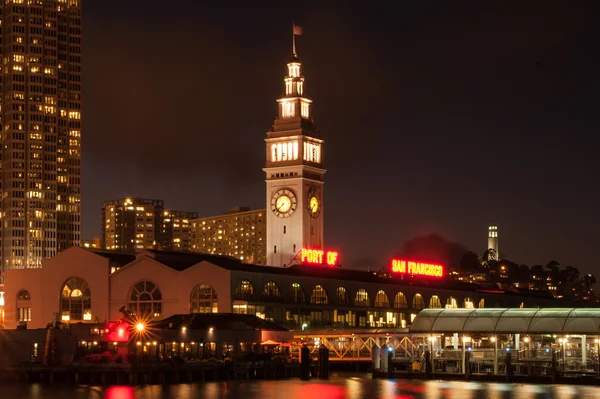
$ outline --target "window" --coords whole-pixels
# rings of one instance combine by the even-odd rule
[[[383,290],[379,290],[376,295],[375,300],[375,307],[382,308],[389,308],[389,300],[387,295]]]
[[[247,280],[243,280],[237,285],[235,294],[237,299],[245,300],[252,299],[254,294],[254,290],[253,286],[251,282]]]
[[[92,321],[91,304],[91,292],[87,282],[79,277],[72,277],[67,280],[63,286],[61,294],[61,320],[66,321]]]
[[[300,284],[298,283],[292,283],[290,289],[290,295],[292,302],[297,304],[301,304],[305,303],[305,295],[303,290]]]
[[[154,317],[159,317],[162,311],[162,296],[160,290],[156,284],[148,280],[142,280],[134,285],[130,290],[129,299],[129,310],[139,317],[147,318]]]
[[[413,298],[412,305],[412,309],[418,310],[422,310],[424,308],[425,304],[424,305],[424,300],[421,294],[417,293]]]
[[[218,300],[216,292],[211,285],[207,284],[198,284],[192,291],[190,298],[190,313],[218,313]]]
[[[440,308],[442,307],[440,298],[436,295],[433,295],[430,300],[429,303],[429,308]]]
[[[485,300],[484,298],[480,299],[478,308],[479,307],[480,308],[484,308],[485,306]]]
[[[343,287],[338,287],[336,291],[336,296],[335,301],[336,299],[336,304],[340,305],[344,305],[346,306],[351,305],[350,299],[346,289]]]
[[[20,290],[17,295],[17,322],[27,322],[31,321],[31,314],[30,295],[28,291],[24,290]]]
[[[317,285],[313,290],[311,296],[311,304],[321,304],[325,305],[328,304],[328,298],[327,293],[324,288],[320,285]]]
[[[394,308],[402,309],[406,309],[407,307],[407,301],[406,296],[402,292],[398,292],[395,297],[394,302]]]
[[[474,309],[474,301],[470,298],[468,297],[464,299],[464,306],[462,307],[469,309]]]
[[[457,302],[455,298],[454,297],[450,297],[447,299],[446,306],[444,307],[454,309],[458,308]]]
[[[355,299],[355,306],[365,307],[369,307],[370,306],[368,297],[368,293],[363,289],[359,289],[356,294]]]
[[[271,281],[270,281],[265,284],[263,292],[263,299],[270,301],[275,300],[281,300],[281,295],[280,290],[278,286],[275,282]]]

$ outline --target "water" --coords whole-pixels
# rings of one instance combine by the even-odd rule
[[[183,399],[192,398],[219,399],[232,398],[255,399],[269,399],[273,398],[296,399],[347,398],[351,399],[376,398],[413,399],[512,399],[563,399],[600,398],[600,387],[568,385],[537,385],[519,384],[404,380],[373,380],[366,374],[335,374],[328,381],[312,380],[307,382],[296,379],[290,380],[267,381],[263,380],[184,384],[165,386],[156,385],[141,387],[115,386],[106,388],[91,386],[43,385],[39,384],[25,385],[0,385],[0,399],[132,399],[136,398],[153,399]]]

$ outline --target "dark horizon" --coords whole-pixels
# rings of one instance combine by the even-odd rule
[[[305,2],[294,6],[271,2],[253,8],[233,0],[209,5],[194,1],[178,1],[178,7],[166,7],[164,2],[147,0],[142,7],[113,0],[84,3],[83,194],[82,238],[99,236],[101,201],[128,196],[163,199],[169,209],[199,212],[200,216],[214,216],[238,205],[265,208],[264,139],[276,113],[276,100],[282,93],[286,62],[291,58],[291,20],[305,29],[297,44],[306,80],[306,92],[314,101],[315,121],[325,140],[325,235],[327,248],[339,249],[344,267],[382,266],[413,237],[435,232],[480,254],[487,248],[487,224],[498,224],[500,250],[510,260],[532,266],[553,260],[595,274],[596,227],[600,222],[596,207],[600,193],[592,184],[600,169],[594,160],[599,124],[594,103],[599,88],[597,42],[599,34],[590,8],[527,3],[514,8],[506,4],[402,4],[399,14],[377,4]]]

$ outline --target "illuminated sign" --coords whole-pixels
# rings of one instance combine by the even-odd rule
[[[315,264],[320,265],[337,266],[338,264],[338,260],[339,256],[338,252],[334,251],[325,251],[317,249],[301,249],[301,262],[304,263]]]
[[[442,265],[428,263],[409,260],[393,259],[391,267],[391,271],[395,273],[402,274],[414,275],[432,277],[443,277],[444,270]]]

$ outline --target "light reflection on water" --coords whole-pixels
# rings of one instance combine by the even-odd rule
[[[368,374],[334,374],[330,380],[324,381],[314,379],[307,382],[298,380],[260,381],[239,381],[187,384],[164,386],[156,385],[141,387],[115,386],[107,388],[87,386],[45,385],[38,384],[26,385],[0,385],[0,398],[23,399],[131,399],[137,398],[152,399],[178,399],[195,398],[218,399],[240,398],[249,399],[269,399],[273,398],[296,399],[346,398],[351,399],[373,398],[414,399],[581,399],[600,397],[600,387],[568,385],[537,385],[454,381],[372,380]]]

